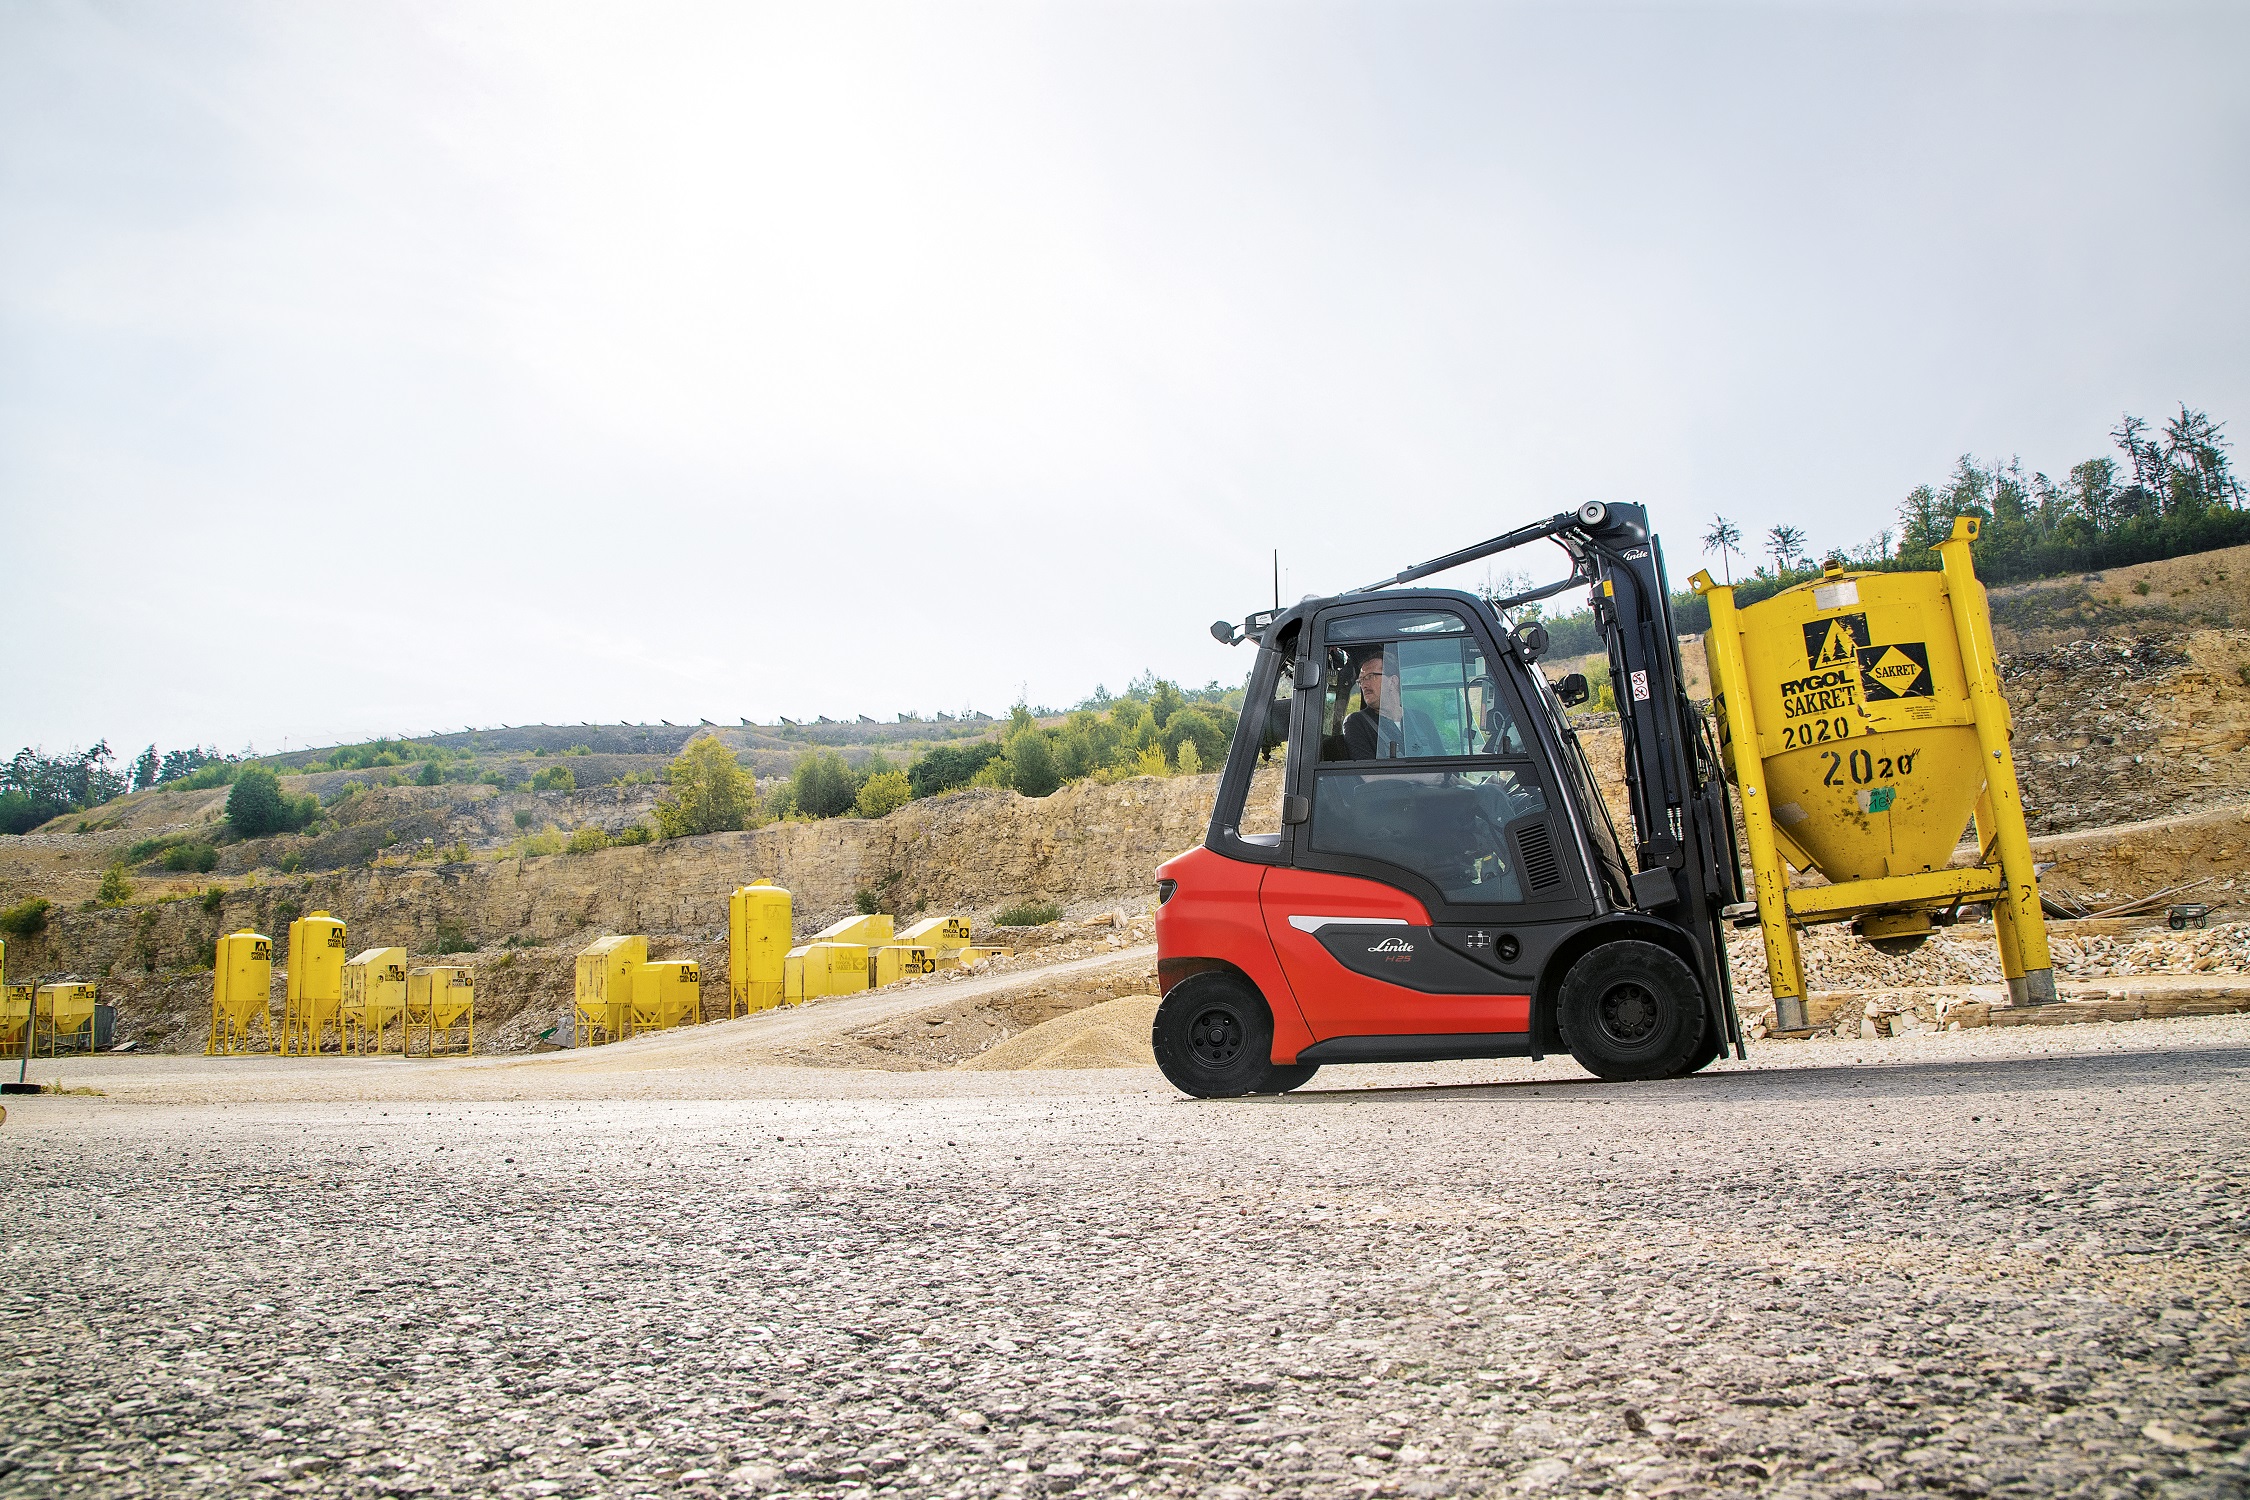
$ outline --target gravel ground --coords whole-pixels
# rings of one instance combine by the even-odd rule
[[[1754,1061],[1670,1085],[1600,1086],[1563,1061],[1331,1071],[1290,1099],[1192,1103],[1147,1072],[973,1074],[743,1068],[716,1098],[707,1071],[633,1072],[619,1097],[589,1097],[586,1063],[513,1072],[556,1081],[553,1097],[433,1098],[426,1068],[411,1096],[168,1102],[129,1057],[76,1065],[69,1080],[119,1088],[108,1097],[13,1098],[0,1138],[0,1495],[1322,1494],[2241,1495],[2245,1487],[2244,1192],[2250,1172],[2250,1017],[1760,1046]]]

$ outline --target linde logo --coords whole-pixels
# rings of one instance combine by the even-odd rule
[[[1412,944],[1401,938],[1390,937],[1366,950],[1371,954],[1397,954],[1410,953],[1414,951]]]

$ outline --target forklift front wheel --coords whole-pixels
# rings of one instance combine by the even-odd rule
[[[1271,1063],[1272,1019],[1265,1002],[1253,987],[1231,973],[1207,972],[1189,976],[1173,987],[1160,1006],[1152,1027],[1152,1043],[1158,1065],[1169,1081],[1189,1096],[1209,1098],[1284,1091],[1308,1079],[1317,1068],[1276,1067]]]
[[[1666,948],[1645,941],[1621,940],[1596,947],[1578,960],[1566,976],[1559,996],[1558,1019],[1573,1056],[1589,1071],[1608,1081],[1639,1081],[1678,1076],[1690,1071],[1704,1044],[1707,1021],[1699,987],[1689,967]]]

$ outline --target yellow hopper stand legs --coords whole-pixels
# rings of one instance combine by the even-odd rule
[[[1723,757],[1739,791],[1778,1030],[1801,1030],[1808,1024],[1797,928],[1811,923],[1850,921],[1858,935],[1883,951],[1908,951],[1970,901],[1991,903],[2000,955],[2015,1004],[2051,1004],[2056,994],[1983,588],[1974,575],[1970,550],[1980,522],[1964,516],[1940,548],[1943,572],[1850,574],[1833,564],[1822,578],[1737,610],[1732,589],[1699,572],[1691,582],[1710,604],[1711,626],[1705,638]],[[1979,840],[1979,864],[1948,869],[1951,853],[1973,815]],[[1790,890],[1790,866],[1827,877],[1828,885]]]

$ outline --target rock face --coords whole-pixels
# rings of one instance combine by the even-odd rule
[[[2250,631],[2229,629],[2136,639],[2080,641],[2005,658],[2002,672],[2016,727],[2015,752],[2032,833],[2065,832],[2192,812],[2250,799]]]
[[[857,892],[872,891],[889,911],[962,910],[986,919],[1007,901],[1035,897],[1064,904],[1153,898],[1155,865],[1203,839],[1218,780],[1211,775],[1075,784],[1039,800],[1000,790],[973,790],[909,804],[882,820],[833,819],[572,855],[373,868],[270,878],[221,892],[212,906],[199,899],[54,914],[45,933],[9,944],[11,975],[153,973],[204,964],[219,933],[249,927],[281,940],[291,918],[321,908],[345,919],[353,950],[380,942],[431,955],[445,948],[569,945],[610,931],[723,938],[728,894],[753,879],[768,878],[792,891],[800,937],[853,910]],[[1252,809],[1268,815],[1278,799],[1279,771],[1267,769],[1252,790]]]

